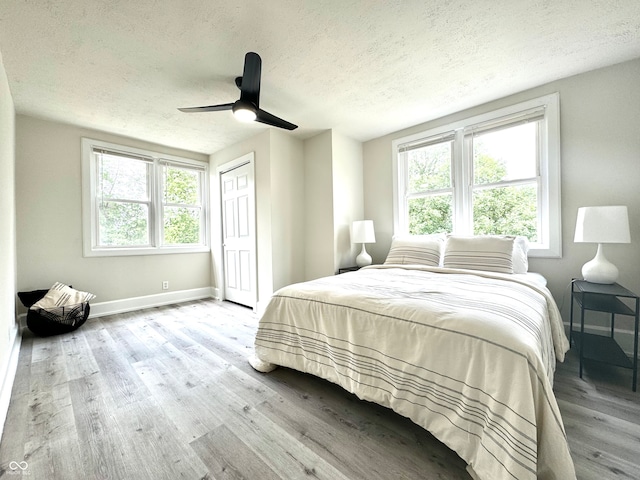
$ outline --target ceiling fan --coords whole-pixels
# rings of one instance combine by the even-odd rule
[[[235,81],[236,85],[241,91],[240,99],[233,103],[222,104],[209,106],[183,108],[179,108],[180,111],[189,113],[231,110],[238,120],[247,122],[254,121],[293,131],[297,126],[265,111],[259,108],[260,85],[261,71],[261,58],[257,53],[249,52],[245,56],[243,77],[236,77]]]

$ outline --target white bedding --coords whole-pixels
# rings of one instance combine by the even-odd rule
[[[275,293],[261,318],[255,344],[256,355],[268,371],[269,364],[290,367],[334,382],[363,399],[389,407],[425,428],[460,455],[472,476],[480,480],[575,479],[575,473],[561,417],[552,389],[556,359],[562,361],[569,346],[557,307],[545,286],[522,275],[495,274],[441,268],[383,265],[285,287]]]

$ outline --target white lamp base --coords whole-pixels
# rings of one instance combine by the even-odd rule
[[[617,267],[607,260],[603,253],[602,244],[598,244],[596,256],[582,267],[582,275],[584,279],[589,282],[603,284],[612,284],[616,282],[619,274]]]
[[[371,265],[372,261],[372,257],[368,254],[365,248],[365,244],[363,242],[362,247],[362,249],[360,253],[356,258],[356,264],[358,267],[362,267],[366,266]]]

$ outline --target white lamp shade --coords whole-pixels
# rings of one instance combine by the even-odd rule
[[[582,207],[578,209],[578,213],[575,233],[574,242],[597,243],[630,243],[630,233],[627,208],[626,206],[598,206],[596,207]]]
[[[596,256],[582,267],[582,275],[585,280],[593,283],[612,284],[617,280],[619,272],[616,266],[605,258],[602,243],[630,243],[630,235],[627,206],[600,206],[598,207],[579,207],[575,231],[574,242],[594,243],[598,244]]]
[[[363,220],[361,221],[354,221],[352,225],[351,238],[352,243],[375,243],[375,235],[373,221],[371,220]]]

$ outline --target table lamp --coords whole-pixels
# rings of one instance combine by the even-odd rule
[[[366,243],[375,243],[375,236],[373,222],[372,220],[363,220],[361,221],[354,221],[352,225],[351,238],[352,243],[362,243],[362,249],[360,253],[356,258],[356,263],[358,267],[366,266],[372,264],[372,258],[367,252],[365,246]]]
[[[630,243],[630,235],[627,206],[598,206],[594,207],[579,207],[575,232],[574,242],[598,243],[596,256],[582,267],[582,273],[584,280],[594,283],[605,284],[615,283],[618,277],[618,268],[606,259],[603,252],[603,243]]]

